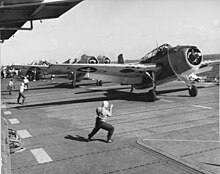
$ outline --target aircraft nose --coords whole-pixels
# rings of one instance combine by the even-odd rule
[[[189,63],[195,66],[200,64],[202,61],[202,56],[201,52],[198,48],[194,47],[193,47],[189,49],[187,53],[187,59]]]

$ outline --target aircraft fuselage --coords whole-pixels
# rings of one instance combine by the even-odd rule
[[[152,51],[145,56],[141,59],[140,64],[146,64],[153,63],[155,64],[159,67],[161,67],[159,71],[156,72],[156,80],[155,78],[157,85],[158,85],[172,81],[178,78],[189,76],[192,72],[198,68],[202,61],[202,57],[201,53],[196,46],[180,46],[172,47],[167,44],[165,44]],[[138,89],[150,87],[152,86],[152,79],[148,76],[146,76],[141,84],[134,85],[134,87]]]

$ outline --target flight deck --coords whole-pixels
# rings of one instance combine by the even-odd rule
[[[136,90],[130,94],[130,86],[123,86],[113,83],[103,83],[103,86],[96,86],[95,81],[89,80],[85,80],[77,84],[77,88],[73,89],[67,79],[55,78],[54,80],[46,79],[30,82],[28,92],[25,92],[26,99],[24,105],[17,104],[18,91],[21,81],[15,79],[16,90],[9,95],[7,89],[8,79],[1,79],[1,111],[2,115],[8,122],[8,127],[18,131],[22,139],[21,143],[25,150],[15,153],[10,154],[11,158],[11,162],[12,174],[68,174],[72,173],[77,174],[87,173],[102,174],[124,173],[129,174],[133,173],[138,174],[148,173],[167,174],[197,173],[216,174],[220,172],[220,160],[219,156],[220,152],[219,139],[219,86],[214,83],[197,83],[199,92],[197,97],[190,97],[186,86],[181,81],[176,81],[157,87],[157,95],[158,99],[154,102],[150,102],[147,97],[146,90]],[[106,143],[107,131],[101,130],[93,137],[92,141],[87,142],[88,135],[94,127],[96,115],[95,110],[105,99],[114,105],[112,117],[107,121],[115,127],[115,131],[113,135],[113,143]]]

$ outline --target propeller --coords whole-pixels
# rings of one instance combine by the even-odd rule
[[[193,65],[199,65],[200,64],[202,60],[202,56],[201,52],[197,49],[191,49],[188,51],[188,55],[187,58],[189,62]]]

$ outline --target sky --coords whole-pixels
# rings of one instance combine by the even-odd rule
[[[125,60],[139,59],[152,50],[158,45],[168,43],[173,46],[180,45],[194,45],[198,47],[203,54],[215,54],[220,53],[220,0],[85,0],[62,15],[59,18],[40,21],[34,21],[34,29],[31,31],[17,31],[14,36],[0,45],[1,65],[22,64],[30,63],[35,60],[46,60],[53,63],[57,62],[61,63],[68,59],[80,58],[82,54],[98,57],[99,55],[108,57],[112,60],[117,60],[117,56],[122,53]]]

